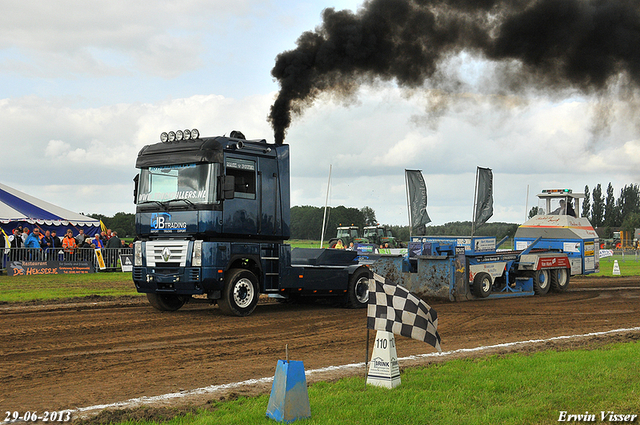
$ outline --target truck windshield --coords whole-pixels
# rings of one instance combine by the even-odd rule
[[[217,202],[216,193],[216,177],[219,173],[220,164],[212,163],[208,164],[180,164],[142,169],[140,174],[137,203],[179,201],[183,201],[189,204],[209,204]]]

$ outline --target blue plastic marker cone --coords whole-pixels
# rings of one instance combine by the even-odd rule
[[[279,422],[290,423],[298,419],[307,418],[311,416],[304,366],[302,361],[291,361],[279,360],[277,365],[268,406],[266,416]]]

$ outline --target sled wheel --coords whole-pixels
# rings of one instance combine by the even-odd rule
[[[348,285],[347,306],[351,308],[363,308],[367,306],[369,298],[369,281],[371,277],[371,272],[367,269],[363,269],[354,273],[351,277]]]
[[[170,294],[163,294],[147,293],[148,300],[152,306],[158,310],[163,311],[175,311],[181,308],[186,302],[189,297],[180,295]]]
[[[259,292],[257,279],[251,271],[243,269],[230,269],[225,276],[225,284],[222,298],[219,303],[220,310],[226,315],[247,316],[253,312],[257,304],[259,297]]]
[[[545,269],[534,271],[533,276],[533,288],[536,295],[543,295],[547,294],[550,288],[551,284],[550,274],[549,270]]]
[[[563,269],[559,269],[555,270],[551,273],[551,289],[556,292],[565,292],[569,284],[570,278],[570,273],[569,269]]]
[[[477,297],[481,298],[485,298],[489,296],[492,291],[492,282],[491,278],[489,274],[484,272],[480,272],[474,277],[473,286],[473,294]]]

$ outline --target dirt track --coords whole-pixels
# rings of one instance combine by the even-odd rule
[[[260,304],[252,315],[246,318],[224,317],[217,308],[204,304],[190,304],[175,313],[157,312],[142,298],[122,301],[11,307],[0,306],[0,411],[40,411],[78,408],[256,378],[273,376],[276,361],[284,356],[284,347],[288,344],[291,359],[303,360],[306,370],[365,361],[366,310],[350,310],[323,305]],[[640,326],[640,277],[574,279],[568,293],[543,296],[458,303],[431,303],[439,315],[439,330],[444,351],[483,346],[499,343],[602,331]],[[434,351],[429,345],[398,336],[398,355],[402,357]]]

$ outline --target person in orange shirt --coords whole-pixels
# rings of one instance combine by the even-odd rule
[[[65,252],[65,257],[70,261],[74,253],[76,248],[77,248],[77,244],[75,238],[73,237],[73,233],[71,229],[67,229],[66,234],[62,242],[62,246]]]

